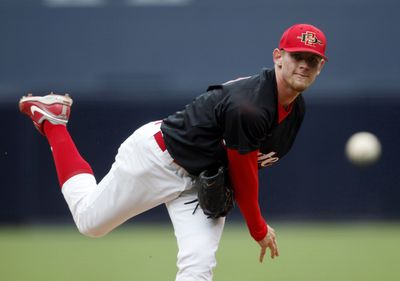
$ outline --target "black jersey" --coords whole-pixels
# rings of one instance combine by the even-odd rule
[[[290,114],[278,125],[278,106],[275,70],[263,69],[260,74],[227,82],[221,85],[210,86],[207,91],[196,98],[181,111],[175,113],[164,119],[161,128],[167,149],[176,162],[193,175],[197,175],[205,169],[212,169],[227,164],[227,158],[226,147],[238,150],[242,154],[259,149],[259,167],[265,167],[283,157],[290,149],[294,141],[303,119],[305,111],[305,107],[302,95],[298,96],[294,102]]]

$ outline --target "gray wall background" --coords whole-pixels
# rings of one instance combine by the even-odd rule
[[[58,186],[54,167],[46,141],[33,128],[28,120],[17,111],[19,97],[27,92],[44,94],[50,91],[71,93],[75,102],[69,128],[81,152],[94,169],[98,180],[109,170],[119,145],[132,131],[145,122],[162,118],[179,109],[209,85],[256,73],[263,67],[272,67],[271,54],[284,30],[293,23],[308,22],[320,27],[327,35],[329,61],[315,85],[305,93],[308,109],[305,122],[291,153],[276,165],[261,173],[260,201],[266,218],[298,220],[311,219],[400,219],[398,146],[400,110],[400,53],[396,49],[400,44],[398,11],[400,7],[399,1],[320,1],[290,0],[280,3],[275,1],[203,0],[136,1],[76,0],[17,1],[3,0],[0,4],[0,120],[2,135],[0,142],[0,169],[2,177],[0,204],[0,222],[18,223],[71,220]],[[344,145],[350,134],[363,130],[371,131],[379,137],[383,146],[382,159],[373,166],[363,169],[350,165],[344,155]],[[141,216],[137,220],[165,220],[165,211],[161,207]],[[239,218],[237,209],[231,217]]]

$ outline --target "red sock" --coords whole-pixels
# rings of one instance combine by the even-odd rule
[[[87,173],[94,174],[90,166],[82,157],[76,147],[65,125],[54,125],[46,121],[44,124],[44,131],[49,143],[51,147],[53,156],[60,185],[62,187],[65,182],[70,178],[78,174]]]

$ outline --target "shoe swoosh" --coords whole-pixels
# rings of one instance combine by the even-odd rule
[[[59,119],[49,114],[43,110],[38,107],[34,105],[33,106],[32,105],[30,109],[33,116],[35,112],[38,112],[47,117],[53,120],[57,120],[55,121],[66,123],[66,121],[61,119]]]

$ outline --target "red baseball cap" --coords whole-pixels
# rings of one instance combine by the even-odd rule
[[[326,60],[328,60],[327,56],[325,56],[326,44],[326,38],[324,34],[321,30],[314,26],[309,24],[295,24],[287,29],[283,34],[280,41],[279,48],[289,52],[310,52],[318,55],[322,57]]]

